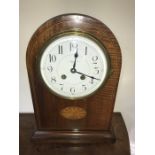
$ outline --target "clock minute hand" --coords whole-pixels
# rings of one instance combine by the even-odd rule
[[[100,79],[94,77],[80,72],[76,71],[74,72],[76,73],[87,76],[88,77],[93,79],[100,80]]]

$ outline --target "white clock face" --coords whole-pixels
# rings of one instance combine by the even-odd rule
[[[106,78],[109,68],[108,61],[104,49],[99,46],[97,42],[87,37],[80,35],[69,34],[71,35],[65,35],[58,38],[51,42],[44,50],[41,56],[40,65],[40,69],[43,80],[48,87],[49,87],[51,91],[60,96],[65,98],[72,99],[76,99],[85,97],[92,94],[102,85]]]

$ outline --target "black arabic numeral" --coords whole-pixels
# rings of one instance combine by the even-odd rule
[[[49,54],[49,61],[52,62],[56,62],[56,56],[54,55]]]
[[[93,84],[94,83],[94,79],[92,78],[91,77],[90,83]]]
[[[98,56],[93,56],[92,58],[93,64],[97,64]]]
[[[60,45],[58,47],[58,54],[63,54],[63,47],[64,46]]]
[[[53,67],[52,66],[48,66],[47,69],[50,73],[51,72],[53,71]]]
[[[75,93],[75,88],[73,87],[69,89],[71,90],[70,91],[72,95]]]
[[[88,89],[87,88],[86,85],[82,85],[82,87],[84,91]]]
[[[77,51],[78,49],[78,44],[74,42],[70,42],[70,51],[75,50]]]
[[[55,77],[51,77],[51,83],[56,83],[56,78]]]
[[[89,54],[88,53],[88,49],[86,45],[85,50],[85,55]]]
[[[99,74],[99,68],[98,67],[94,67],[95,71],[95,74]]]

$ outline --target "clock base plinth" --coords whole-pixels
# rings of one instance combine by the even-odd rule
[[[19,119],[20,123],[19,130],[20,128],[19,150],[19,154],[22,155],[93,155],[130,155],[130,150],[129,139],[126,127],[123,119],[121,114],[119,113],[114,113],[113,115],[112,124],[113,128],[116,138],[116,142],[114,143],[93,144],[89,145],[72,146],[68,146],[60,145],[62,146],[57,146],[53,144],[46,144],[38,143],[40,144],[35,144],[30,141],[30,137],[31,137],[35,127],[36,127],[34,118],[34,114],[20,114]]]
[[[106,142],[113,143],[115,142],[115,137],[113,132],[111,131],[75,131],[77,132],[73,131],[35,131],[34,135],[32,137],[32,141],[35,143],[52,143],[59,144],[63,143],[64,144],[81,144],[98,143],[102,143]]]

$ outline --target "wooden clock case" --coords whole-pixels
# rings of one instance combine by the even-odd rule
[[[117,88],[120,74],[121,66],[121,53],[119,45],[114,35],[108,27],[98,20],[89,16],[80,14],[65,14],[53,18],[47,21],[39,27],[33,35],[29,43],[27,50],[26,58],[27,68],[29,79],[32,97],[35,116],[37,128],[32,137],[32,140],[37,143],[70,143],[74,144],[83,143],[98,143],[106,141],[110,142],[114,142],[115,138],[114,134],[112,130],[111,123]],[[70,100],[59,97],[51,93],[51,92],[45,85],[39,73],[38,68],[38,62],[40,57],[40,53],[43,47],[53,38],[60,34],[67,32],[73,32],[75,31],[88,34],[93,37],[99,41],[104,46],[108,53],[110,60],[111,69],[111,73],[103,87],[98,90],[95,94],[86,98],[77,100]],[[80,107],[85,110],[88,114],[84,118],[75,120],[67,119],[61,116],[60,113],[61,110],[70,106]]]

